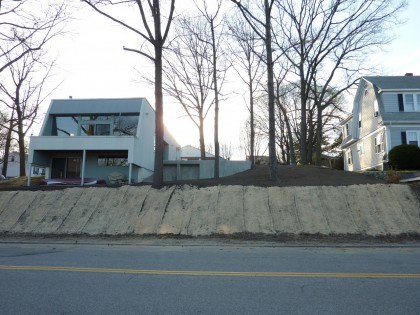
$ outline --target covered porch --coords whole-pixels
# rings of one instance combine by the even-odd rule
[[[129,157],[129,150],[84,150],[34,150],[32,160],[29,165],[30,171],[35,167],[45,167],[45,179],[73,179],[69,182],[75,183],[78,178],[81,186],[88,185],[92,179],[102,179],[109,184],[109,178],[110,174],[120,173],[126,182],[133,183],[139,181],[139,174],[144,172],[140,166],[133,163]],[[28,178],[28,186],[31,182],[31,175]]]

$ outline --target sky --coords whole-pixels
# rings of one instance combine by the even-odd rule
[[[74,12],[74,19],[68,24],[69,34],[55,41],[50,49],[52,54],[56,55],[59,67],[54,78],[54,82],[62,82],[60,86],[52,92],[50,99],[81,98],[113,98],[146,97],[154,107],[154,88],[140,81],[139,72],[153,74],[153,64],[145,58],[137,54],[122,50],[124,46],[130,47],[139,42],[124,29],[96,13],[86,6],[81,5],[79,9]],[[395,40],[381,52],[372,57],[372,62],[379,65],[381,75],[403,75],[409,71],[420,76],[420,42],[419,38],[420,22],[418,15],[420,11],[420,0],[409,0],[409,7],[400,18],[407,21],[394,30]],[[234,158],[243,159],[238,149],[240,135],[247,116],[247,112],[243,97],[239,95],[230,95],[220,104],[220,123],[219,136],[221,144],[231,144],[235,151]],[[164,121],[169,130],[181,146],[188,145],[198,146],[198,130],[188,118],[179,104],[165,96],[164,101]],[[206,143],[213,141],[213,120],[211,116],[206,122]],[[45,113],[49,105],[49,100],[43,104],[41,113]],[[37,135],[40,125],[36,125],[33,134]],[[347,110],[351,110],[351,101]]]

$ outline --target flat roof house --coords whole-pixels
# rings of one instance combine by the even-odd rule
[[[145,98],[97,99],[71,99],[52,100],[44,120],[39,136],[31,136],[28,163],[33,167],[45,167],[45,178],[80,178],[83,186],[85,178],[101,178],[107,181],[110,174],[117,172],[123,174],[129,182],[141,182],[153,175],[154,161],[155,113],[151,106]],[[164,155],[164,160],[179,160],[179,145],[165,128],[164,137],[165,144]]]
[[[343,137],[342,147],[344,159],[344,169],[350,171],[360,171],[372,169],[382,170],[387,165],[389,152],[393,147],[403,144],[410,144],[420,146],[420,77],[409,73],[404,76],[381,76],[361,77],[354,101],[352,114],[341,122]]]

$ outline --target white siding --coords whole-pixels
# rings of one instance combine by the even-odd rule
[[[381,120],[380,116],[375,117],[374,114],[375,110],[374,105],[376,98],[375,92],[372,85],[368,84],[365,90],[362,94],[361,107],[361,115],[362,125],[360,129],[359,137],[361,138],[372,133],[373,132],[378,129],[378,124]]]

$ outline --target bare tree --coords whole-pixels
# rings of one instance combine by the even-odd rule
[[[270,180],[277,181],[277,165],[275,120],[275,104],[274,81],[273,82],[274,74],[274,65],[272,43],[272,21],[273,7],[275,0],[264,0],[258,8],[251,7],[249,3],[245,4],[239,0],[231,0],[238,7],[244,18],[251,27],[258,38],[264,42],[265,50],[265,61],[267,69],[267,81],[269,121],[269,148],[270,170]],[[261,14],[259,17],[257,14],[258,10]]]
[[[261,128],[260,129],[261,124],[259,122],[258,115],[255,115],[254,128],[254,145],[253,150],[255,151],[251,154],[255,157],[253,158],[264,155],[267,149],[267,143],[266,139],[268,138],[268,133]],[[240,143],[239,149],[244,153],[247,159],[251,155],[250,138],[250,119],[247,119],[241,133],[239,141]],[[255,104],[257,106],[257,99]]]
[[[221,146],[220,150],[221,154],[221,157],[225,159],[230,160],[233,154],[233,148],[231,143],[230,142],[228,143],[222,143]]]
[[[317,73],[322,73],[323,84],[318,77],[317,87],[324,86],[325,90],[329,88],[332,82],[340,76],[347,78],[347,88],[353,84],[350,78],[363,72],[363,63],[367,54],[373,52],[375,48],[390,42],[389,31],[398,21],[397,16],[406,5],[405,0],[333,0],[329,1],[319,0],[275,0],[281,14],[280,18],[282,22],[279,32],[283,41],[275,43],[292,66],[292,71],[299,79],[299,84],[301,101],[300,128],[300,152],[302,164],[307,164],[310,153],[308,155],[308,141],[311,135],[308,133],[307,124],[308,105],[314,79]],[[321,98],[323,93],[318,93]]]
[[[112,1],[113,0],[80,0],[87,4],[100,14],[115,22],[139,36],[141,40],[150,46],[137,49],[124,47],[125,50],[137,53],[145,57],[154,63],[155,71],[155,117],[155,155],[153,188],[161,188],[163,185],[163,163],[164,141],[163,108],[163,71],[162,66],[164,45],[167,39],[174,14],[175,6],[175,0],[169,0],[169,7],[166,12],[162,12],[161,7],[162,0],[150,0],[146,1],[142,0]],[[139,13],[139,20],[142,26],[140,29],[133,26],[128,22],[107,13],[101,5],[109,6],[122,5],[134,5]],[[162,20],[166,15],[166,25],[162,25]],[[152,16],[150,20],[148,16]]]
[[[9,117],[1,125],[5,135],[3,150],[3,158],[4,162],[2,172],[6,177],[9,152],[14,133],[18,134],[17,141],[19,145],[20,163],[20,175],[25,175],[25,144],[24,137],[36,118],[38,107],[42,100],[41,92],[44,80],[39,66],[41,62],[40,58],[43,54],[42,49],[54,38],[64,33],[65,22],[69,19],[65,2],[47,1],[40,3],[35,3],[28,0],[22,0],[17,2],[8,1],[0,5],[0,74],[1,72],[0,90],[5,96],[0,99],[0,103],[9,111]],[[34,83],[34,76],[38,76],[40,81]],[[52,63],[48,69],[51,70]]]
[[[255,95],[262,77],[261,64],[263,52],[259,44],[259,40],[254,36],[254,32],[247,22],[236,16],[229,16],[227,19],[227,24],[232,37],[234,39],[234,43],[230,45],[230,51],[232,54],[234,68],[242,81],[247,86],[248,94],[248,105],[247,105],[250,116],[249,121],[249,158],[253,166],[255,162],[254,154],[255,138],[254,105],[256,96]]]
[[[0,74],[12,64],[20,60],[30,53],[38,51],[55,37],[63,33],[64,22],[68,19],[65,2],[49,1],[43,1],[35,4],[29,0],[22,0],[18,1],[2,1],[0,4]]]
[[[209,8],[207,0],[202,0],[203,9],[197,6],[203,16],[209,25],[210,31],[210,37],[209,39],[202,37],[199,38],[210,45],[212,53],[211,58],[213,77],[214,105],[214,147],[215,153],[214,174],[214,178],[219,178],[219,158],[220,154],[219,135],[219,96],[221,87],[224,81],[227,69],[226,67],[220,65],[221,57],[222,53],[221,49],[223,29],[221,30],[215,30],[218,29],[223,28],[223,20],[219,20],[219,15],[221,8],[222,0],[217,0],[213,11]],[[221,78],[219,74],[223,75]]]
[[[169,46],[168,53],[165,57],[164,74],[166,80],[163,84],[164,91],[177,100],[182,106],[188,116],[196,126],[199,132],[199,145],[201,153],[201,159],[205,159],[205,150],[204,123],[207,116],[215,101],[214,97],[211,93],[213,86],[213,72],[211,46],[208,42],[200,39],[210,33],[209,25],[205,19],[201,16],[195,17],[196,16],[186,17],[186,16],[175,21],[175,37]]]
[[[4,94],[8,99],[0,99],[1,103],[10,109],[11,115],[9,122],[8,131],[5,148],[5,160],[8,154],[13,132],[17,135],[17,142],[19,147],[20,169],[20,176],[26,176],[25,160],[26,148],[25,137],[38,117],[39,107],[54,89],[47,93],[44,91],[45,84],[50,77],[55,62],[44,63],[45,55],[44,51],[40,50],[25,55],[18,60],[10,64],[7,72],[10,76],[10,80],[4,80],[8,83],[0,83],[0,92]],[[10,60],[14,56],[8,56]],[[6,172],[7,167],[2,171]]]

